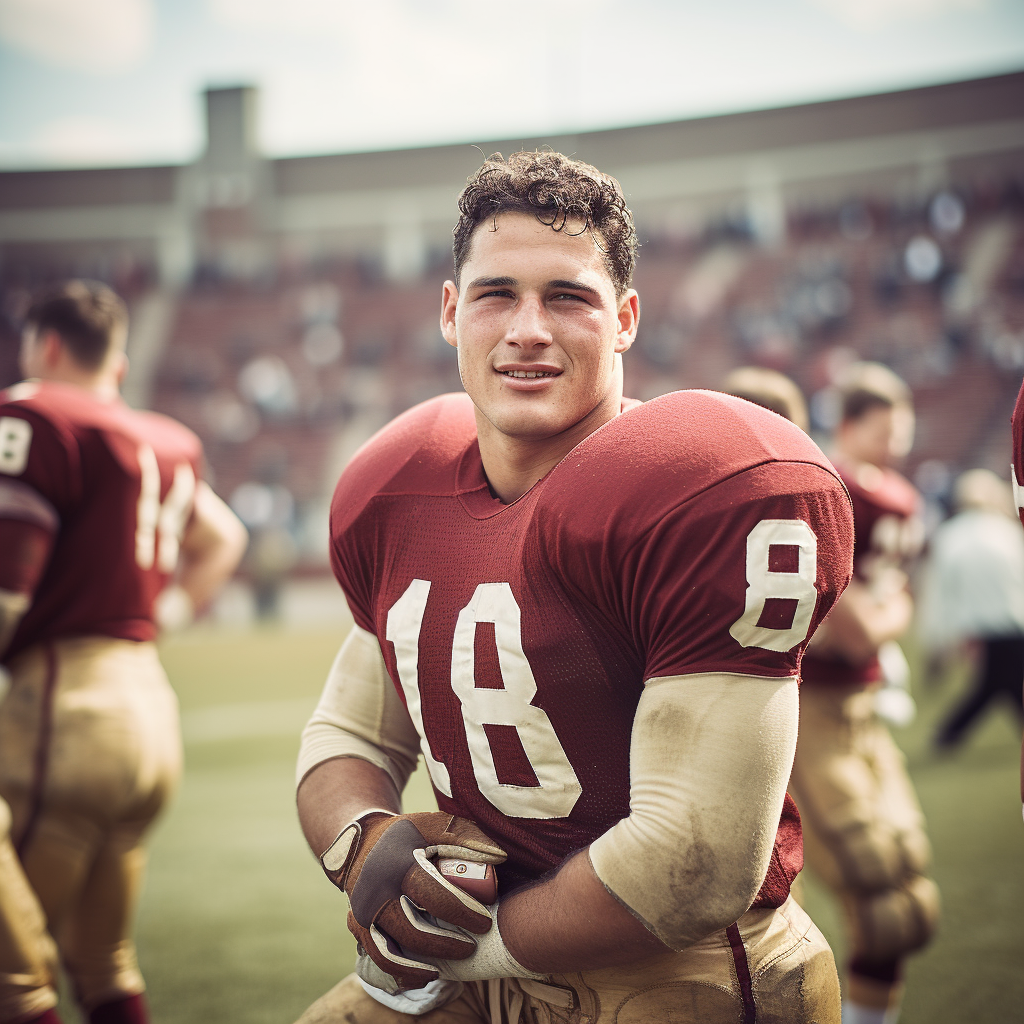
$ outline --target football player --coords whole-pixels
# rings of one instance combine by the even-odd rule
[[[20,359],[27,380],[0,394],[0,655],[10,674],[10,689],[0,712],[0,1022],[57,1022],[55,974],[59,958],[90,1024],[144,1024],[148,1017],[130,928],[144,870],[144,834],[176,785],[182,764],[176,700],[156,655],[156,605],[163,590],[165,607],[203,609],[234,570],[247,540],[242,524],[201,478],[202,447],[193,433],[168,417],[132,410],[119,399],[119,383],[126,369],[127,311],[122,301],[104,285],[74,280],[39,297],[27,314]]]
[[[802,861],[799,820],[786,789],[797,732],[797,680],[803,647],[851,574],[852,519],[848,496],[830,465],[805,434],[779,416],[719,393],[681,392],[640,404],[622,398],[622,358],[636,336],[640,300],[630,285],[637,244],[631,215],[617,181],[560,153],[521,153],[490,158],[465,186],[455,236],[455,276],[442,287],[441,329],[456,354],[466,394],[442,396],[411,409],[366,443],[341,476],[331,509],[331,558],[355,619],[303,738],[298,769],[299,820],[329,879],[349,896],[349,926],[360,944],[358,968],[310,1008],[302,1021],[408,1021],[416,1013],[433,1023],[520,1019],[838,1022],[839,992],[832,951],[788,891]],[[438,872],[438,856],[498,864],[498,898],[484,906]],[[440,810],[402,815],[400,795],[419,753],[425,759]]]
[[[1012,416],[1011,426],[1012,430],[1012,448],[1011,481],[1014,503],[1019,517],[1024,526],[1024,485],[1021,481],[1024,476],[1024,384],[1022,384]],[[1021,784],[1022,814],[1024,814],[1024,743],[1022,743],[1021,764]]]
[[[914,431],[910,390],[893,372],[878,363],[860,363],[851,367],[842,385],[842,413],[831,455],[853,499],[855,527],[855,577],[815,637],[803,662],[799,739],[790,788],[802,814],[808,863],[841,896],[847,915],[852,949],[844,998],[843,1024],[894,1024],[899,1014],[903,960],[928,941],[938,921],[938,892],[926,874],[931,854],[923,817],[901,754],[877,713],[875,698],[885,675],[879,655],[909,628],[913,609],[905,568],[921,547],[923,536],[917,491],[891,466],[909,452]]]

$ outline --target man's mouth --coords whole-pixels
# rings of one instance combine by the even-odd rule
[[[551,377],[558,376],[560,372],[552,371],[537,371],[515,370],[500,371],[503,375],[519,379],[531,379],[541,377]]]

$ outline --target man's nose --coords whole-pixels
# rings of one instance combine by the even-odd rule
[[[541,300],[533,297],[525,297],[517,304],[508,327],[505,340],[510,344],[526,348],[549,345],[553,341],[548,316]]]

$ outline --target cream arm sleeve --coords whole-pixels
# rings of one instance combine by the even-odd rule
[[[318,705],[303,732],[297,767],[297,784],[318,764],[333,758],[349,756],[363,759],[388,772],[400,794],[417,763],[420,739],[386,671],[377,638],[355,624],[339,651],[331,668]]]
[[[737,920],[752,905],[769,866],[796,746],[798,719],[798,687],[796,678],[769,678],[727,674],[697,674],[649,679],[638,705],[631,737],[630,772],[630,814],[597,839],[588,850],[594,869],[606,888],[668,946],[678,950]]]

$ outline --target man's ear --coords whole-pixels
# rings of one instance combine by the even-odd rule
[[[440,325],[442,333],[447,343],[453,347],[457,347],[457,340],[455,319],[459,295],[457,285],[453,281],[449,280],[444,283],[442,294],[442,303],[440,319]]]
[[[125,352],[118,352],[115,359],[114,373],[118,387],[120,388],[124,381],[129,371],[129,360]]]
[[[64,344],[58,332],[52,329],[47,329],[37,341],[37,345],[41,347],[42,360],[48,370],[54,370],[62,359]]]
[[[640,312],[639,294],[633,289],[628,289],[619,300],[618,313],[618,325],[619,329],[615,346],[615,352],[622,353],[630,348],[636,337]]]

